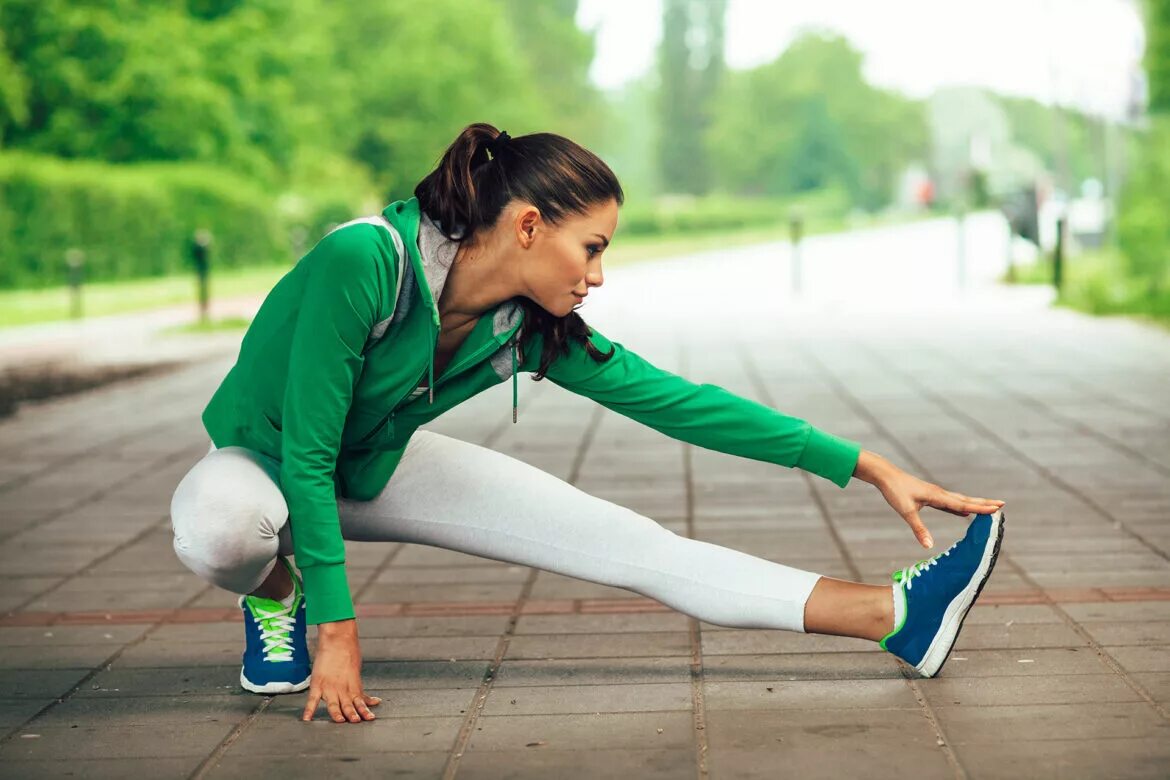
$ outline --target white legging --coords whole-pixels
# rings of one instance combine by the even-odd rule
[[[346,540],[426,544],[531,567],[636,592],[708,623],[731,627],[779,629],[804,632],[804,606],[820,575],[707,542],[680,536],[635,511],[591,495],[542,470],[500,452],[420,428],[413,434],[393,475],[378,497],[367,502],[338,498],[341,533]],[[212,448],[181,480],[170,502],[175,551],[182,562],[203,579],[234,593],[250,593],[260,586],[276,564],[276,556],[293,554],[286,502],[278,485],[279,462],[247,448]]]

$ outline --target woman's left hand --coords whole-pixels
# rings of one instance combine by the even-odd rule
[[[929,549],[933,546],[933,538],[917,513],[926,505],[963,517],[973,512],[991,514],[1006,503],[1001,500],[967,496],[963,494],[946,490],[935,484],[927,482],[911,475],[879,456],[874,456],[880,463],[871,462],[866,472],[869,481],[876,486],[890,505],[910,526],[920,544]]]

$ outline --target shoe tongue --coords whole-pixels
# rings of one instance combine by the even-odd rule
[[[290,606],[275,599],[267,599],[262,596],[248,596],[247,602],[253,613],[257,618],[261,616],[255,613],[257,609],[261,609],[268,613],[275,612],[281,612]]]

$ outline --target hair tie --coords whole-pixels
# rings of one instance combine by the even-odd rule
[[[497,158],[504,147],[511,138],[506,131],[501,131],[497,137],[488,142],[487,147],[491,154],[493,159]]]

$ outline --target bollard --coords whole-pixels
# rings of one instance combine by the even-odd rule
[[[194,235],[191,246],[192,259],[197,273],[198,297],[201,324],[207,325],[209,321],[209,303],[210,247],[213,239],[210,231],[203,229],[197,229]]]
[[[71,307],[71,316],[75,319],[81,319],[83,315],[82,304],[82,291],[84,256],[83,250],[76,248],[69,248],[64,255],[68,271],[68,282],[70,287]]]
[[[803,231],[803,220],[801,215],[795,213],[790,216],[789,224],[790,228],[792,274],[791,281],[793,294],[798,296],[801,292],[801,243]]]
[[[1062,215],[1057,219],[1056,226],[1057,230],[1054,250],[1053,265],[1053,283],[1058,296],[1060,295],[1062,284],[1063,269],[1064,249],[1066,226],[1066,216]]]
[[[964,290],[966,285],[966,251],[965,220],[966,214],[965,207],[960,206],[956,213],[956,262],[957,286],[960,291]]]
[[[1007,235],[1006,260],[1006,282],[1012,284],[1016,282],[1016,275],[1013,252],[1014,248],[1014,233],[1010,224],[1009,225]]]

